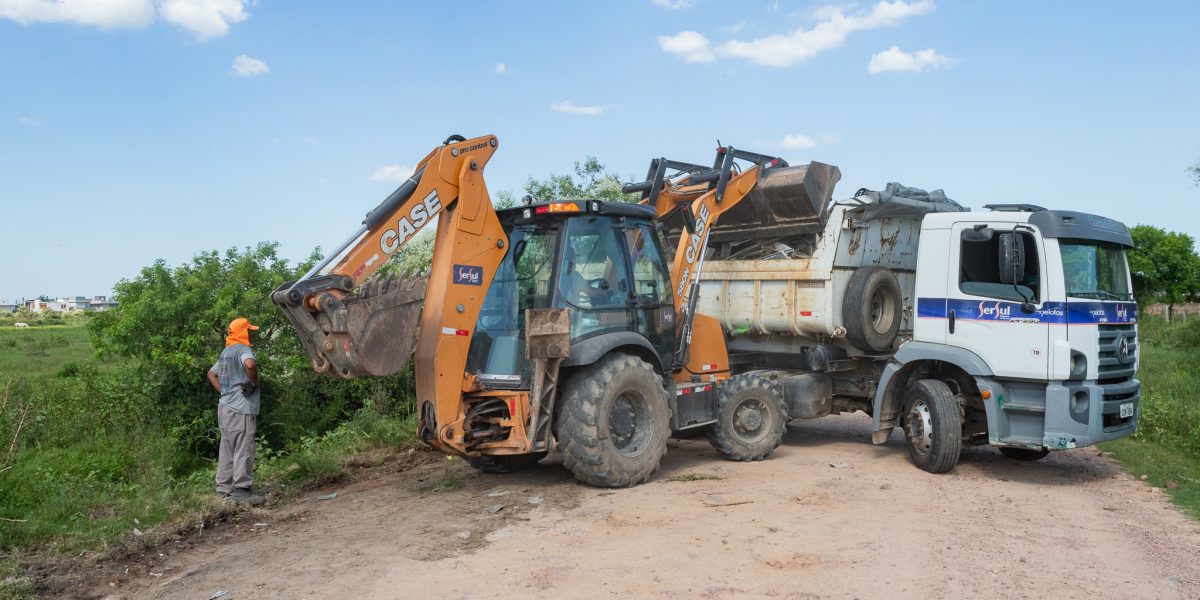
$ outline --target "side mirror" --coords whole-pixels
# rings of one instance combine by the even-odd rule
[[[999,240],[1000,251],[999,278],[1002,283],[1018,285],[1025,277],[1025,249],[1023,236],[1014,232],[1000,233]]]

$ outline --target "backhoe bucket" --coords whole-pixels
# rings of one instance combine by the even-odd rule
[[[710,242],[758,240],[814,233],[822,230],[827,213],[826,208],[841,174],[838,167],[814,161],[808,164],[763,170],[754,188],[741,203],[723,214],[710,233]]]
[[[347,295],[338,301],[331,295],[325,297],[320,312],[313,313],[304,305],[285,304],[286,291],[282,287],[272,297],[292,322],[317,372],[326,372],[338,378],[349,379],[360,376],[386,376],[400,371],[408,362],[415,347],[422,305],[428,280],[423,278],[386,278],[367,282],[355,293]]]

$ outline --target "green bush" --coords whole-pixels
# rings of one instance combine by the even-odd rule
[[[1200,327],[1200,318],[1168,325],[1161,319],[1150,317],[1139,322],[1139,342],[1141,346],[1138,377],[1142,383],[1142,399],[1140,408],[1138,437],[1168,444],[1200,459],[1200,397],[1196,390],[1200,389]]]

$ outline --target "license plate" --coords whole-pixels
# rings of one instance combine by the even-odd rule
[[[1125,418],[1132,417],[1134,413],[1134,403],[1130,402],[1131,403],[1124,403],[1119,406],[1119,414],[1120,418]]]

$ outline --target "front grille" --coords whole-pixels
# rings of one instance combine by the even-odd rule
[[[1097,379],[1099,384],[1117,383],[1129,380],[1135,373],[1135,361],[1138,350],[1138,341],[1136,335],[1136,326],[1132,324],[1100,324],[1099,329],[1099,354],[1098,375]],[[1119,356],[1120,341],[1123,337],[1128,342],[1128,362],[1122,362]]]

